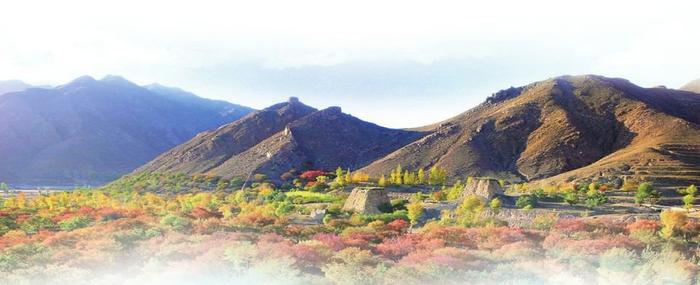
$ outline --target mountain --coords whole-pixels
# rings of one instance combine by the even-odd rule
[[[246,107],[200,98],[181,90],[163,87],[141,87],[119,76],[108,76],[100,80],[85,76],[63,85],[52,88],[33,88],[0,96],[0,181],[29,185],[103,183],[129,172],[167,150],[191,138],[199,132],[236,120],[252,110]]]
[[[193,101],[198,101],[198,107],[217,113],[223,116],[231,118],[240,118],[253,111],[251,108],[219,100],[200,100],[203,99],[194,94],[176,87],[170,87],[161,85],[157,83],[154,83],[143,87],[154,93],[165,97],[165,98],[185,104],[189,104]]]
[[[274,180],[278,180],[282,174],[291,170],[314,169],[332,170],[338,167],[358,169],[423,136],[423,132],[390,129],[366,122],[342,112],[338,106],[320,110],[307,106],[292,97],[288,102],[280,103],[259,111],[212,131],[201,133],[188,142],[165,153],[136,171],[141,172],[180,172],[190,174],[205,173],[228,177],[244,177],[252,173],[264,173]]]
[[[0,96],[7,93],[14,92],[22,91],[31,87],[33,87],[32,86],[20,80],[9,80],[1,81],[0,79]]]
[[[680,90],[692,92],[696,93],[700,93],[700,79],[696,79],[696,80],[690,82],[684,85],[680,88]]]
[[[588,75],[584,76],[563,76],[524,86],[500,91],[478,106],[445,122],[417,129],[430,134],[393,152],[361,169],[375,176],[389,171],[400,164],[406,169],[426,168],[436,165],[446,168],[451,177],[489,176],[522,181],[566,181],[594,177],[623,177],[630,176],[673,184],[700,183],[700,95],[688,92],[659,88],[641,88],[625,80]]]

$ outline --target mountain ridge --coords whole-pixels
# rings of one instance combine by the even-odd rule
[[[10,93],[0,97],[0,134],[4,135],[0,147],[0,155],[4,162],[0,169],[0,181],[25,184],[63,184],[104,183],[127,173],[164,151],[185,141],[197,133],[236,119],[250,108],[240,108],[235,105],[223,105],[216,111],[211,109],[209,100],[196,97],[186,104],[152,92],[121,77],[110,76],[97,80],[89,76],[82,76],[65,84],[50,88],[31,88],[23,91]]]
[[[272,180],[279,180],[282,174],[291,170],[299,171],[305,168],[315,168],[326,169],[340,167],[356,169],[418,137],[421,133],[385,128],[359,119],[345,113],[338,107],[331,107],[321,110],[309,107],[292,97],[288,102],[276,104],[220,128],[213,132],[202,133],[189,142],[166,153],[135,171],[160,172],[208,173],[226,177],[245,176],[253,172],[267,173]],[[233,138],[246,138],[242,133],[253,133],[257,139],[240,142]],[[252,128],[259,125],[260,118],[268,118],[262,128]],[[254,132],[263,128],[263,133]]]

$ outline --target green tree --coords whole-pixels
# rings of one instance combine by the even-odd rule
[[[450,200],[455,200],[461,197],[462,193],[464,189],[464,185],[462,184],[461,180],[457,180],[455,184],[450,188],[447,191],[447,199]]]
[[[684,202],[684,206],[687,210],[688,209],[692,208],[695,202],[695,197],[697,190],[696,186],[694,185],[690,185],[683,191],[681,192],[686,195],[682,197],[682,201]]]
[[[590,208],[596,207],[608,202],[608,198],[606,194],[603,192],[595,190],[587,192],[587,196],[585,202],[586,206]]]
[[[649,202],[650,204],[654,204],[660,197],[659,192],[653,188],[651,184],[646,182],[639,185],[636,192],[635,197],[635,201],[637,204],[641,204],[645,202]]]
[[[530,195],[526,194],[527,195],[521,195],[516,201],[516,207],[521,208],[534,208],[537,204],[537,199],[534,195]]]
[[[489,206],[492,210],[497,211],[502,208],[502,203],[500,199],[498,198],[494,198],[489,202]]]
[[[568,204],[572,206],[578,204],[579,202],[579,196],[576,190],[574,189],[568,189],[564,195],[564,201]]]

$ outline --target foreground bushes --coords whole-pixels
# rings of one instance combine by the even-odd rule
[[[582,284],[693,284],[698,281],[697,248],[700,225],[683,212],[663,212],[658,220],[646,220],[561,218],[555,213],[537,213],[528,228],[509,226],[487,214],[503,210],[471,197],[438,221],[428,223],[413,231],[402,203],[392,203],[386,213],[375,215],[348,214],[338,209],[337,197],[303,193],[308,197],[331,197],[334,204],[327,205],[327,215],[322,224],[305,224],[294,221],[310,210],[302,204],[292,204],[284,193],[269,188],[222,193],[198,193],[170,196],[129,193],[116,195],[97,192],[62,193],[23,201],[14,200],[0,211],[0,284],[124,284],[200,284],[466,284],[514,283],[555,284],[575,282]]]

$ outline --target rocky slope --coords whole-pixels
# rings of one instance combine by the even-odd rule
[[[358,169],[421,137],[423,133],[419,132],[389,129],[372,124],[343,113],[337,106],[319,111],[300,102],[295,98],[290,98],[289,102],[281,103],[251,114],[230,124],[225,125],[214,131],[202,133],[190,141],[167,152],[137,170],[149,172],[181,172],[189,174],[207,173],[228,177],[244,177],[252,173],[264,173],[274,180],[279,180],[282,174],[291,170],[316,169],[332,170],[338,167]]]
[[[442,123],[420,129],[430,134],[372,163],[363,170],[375,175],[386,173],[399,164],[408,169],[426,168],[435,165],[445,167],[451,177],[488,176],[524,181],[542,180],[555,181],[572,180],[597,176],[616,176],[635,175],[646,167],[664,164],[660,170],[647,173],[647,179],[667,179],[669,183],[697,179],[693,176],[682,176],[688,168],[698,170],[700,142],[700,95],[688,92],[658,88],[644,89],[625,80],[593,76],[563,76],[517,88],[502,90],[477,107]]]
[[[237,119],[252,110],[249,108],[201,98],[172,89],[170,93],[147,89],[116,76],[110,76],[98,81],[90,77],[81,77],[67,84],[53,88],[32,88],[19,92],[10,93],[0,97],[0,172],[0,181],[28,185],[101,183],[109,181],[131,171],[161,153],[191,138],[198,133]]]

